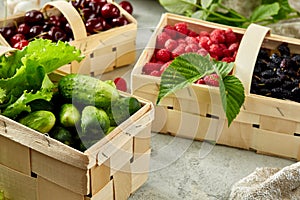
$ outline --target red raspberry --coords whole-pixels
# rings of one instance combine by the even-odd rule
[[[166,32],[161,32],[163,33],[159,33],[157,36],[156,45],[157,48],[163,48],[165,44],[166,41],[171,38]]]
[[[197,52],[199,48],[198,45],[194,44],[188,44],[185,48],[185,52],[188,52],[186,53],[191,52]]]
[[[226,48],[224,48],[223,51],[223,57],[231,57],[232,56],[232,52]]]
[[[156,71],[160,70],[160,69],[162,65],[161,63],[157,63],[149,62],[144,65],[142,70],[143,74],[150,75],[152,71]]]
[[[199,34],[200,37],[206,36],[209,37],[210,35],[210,33],[206,31],[201,31]]]
[[[127,90],[127,85],[126,80],[121,77],[118,77],[114,79],[114,84],[115,82],[116,87],[118,90],[126,92]]]
[[[227,28],[229,29],[225,30],[225,41],[227,45],[229,45],[233,43],[237,42],[237,38],[236,34],[231,30],[233,29]]]
[[[170,51],[171,51],[177,47],[178,45],[177,41],[173,39],[168,39],[165,43],[165,48]]]
[[[236,60],[232,57],[224,57],[224,59],[223,57],[221,61],[229,63],[232,62],[234,62]]]
[[[161,72],[156,70],[153,71],[149,74],[152,76],[160,77],[161,76]]]
[[[194,83],[197,84],[205,84],[205,82],[203,78],[199,79]]]
[[[212,74],[205,76],[203,79],[206,85],[217,86],[219,86],[219,76],[216,74]]]
[[[174,58],[184,53],[185,53],[185,49],[186,45],[182,44],[178,45],[172,52],[172,57]]]
[[[175,30],[180,34],[176,34],[178,35],[182,35],[184,36],[188,35],[189,30],[188,29],[187,24],[184,22],[179,22],[174,25]]]
[[[194,37],[187,36],[185,39],[186,43],[189,44],[197,44],[200,42]]]
[[[155,56],[158,61],[167,62],[171,59],[171,52],[169,50],[165,49],[159,49],[156,53],[156,54]]]
[[[187,45],[186,40],[182,38],[178,38],[180,39],[177,39],[177,43],[180,44],[182,44]]]
[[[221,46],[217,44],[212,44],[209,49],[209,53],[213,55],[215,55],[219,58],[223,56],[223,50]]]
[[[176,31],[174,26],[168,25],[166,25],[163,30],[163,32],[167,33],[172,39],[175,39],[177,34],[177,31]]]
[[[153,62],[153,63],[157,62],[156,57],[155,59],[155,54],[153,54],[149,62]]]
[[[232,43],[228,48],[229,51],[233,52],[237,51],[239,47],[239,43],[237,41],[236,43]]]
[[[206,56],[208,53],[208,51],[203,48],[201,48],[197,51],[197,55],[198,54],[202,56]]]
[[[206,36],[204,36],[200,38],[199,43],[199,47],[201,47],[207,50],[209,50],[209,47],[211,43],[210,38]]]
[[[162,73],[166,70],[165,69],[169,67],[169,66],[172,62],[172,60],[166,63],[160,68],[160,72]]]
[[[195,32],[190,30],[188,34],[188,36],[196,38],[198,35],[199,37],[199,34]]]
[[[212,42],[213,43],[217,44],[224,43],[225,41],[225,31],[220,29],[214,29],[210,34],[210,39]]]

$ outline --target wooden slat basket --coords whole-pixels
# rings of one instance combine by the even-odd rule
[[[126,25],[114,28],[91,35],[87,34],[84,23],[77,11],[71,4],[62,0],[60,1],[54,1],[46,3],[41,10],[44,14],[49,16],[54,15],[64,15],[72,28],[74,39],[70,44],[81,50],[86,57],[86,59],[79,64],[75,61],[70,65],[63,66],[58,71],[62,74],[76,73],[89,74],[94,76],[114,70],[116,68],[128,65],[134,63],[136,59],[136,45],[137,23],[136,19],[115,2],[109,1],[118,7],[122,15],[126,17],[130,23]],[[21,15],[8,17],[6,20],[0,21],[0,27],[11,25],[22,22],[24,19],[23,15]],[[5,40],[0,33],[0,45],[9,46],[9,43]]]
[[[246,99],[239,114],[229,128],[227,125],[227,121],[225,117],[217,88],[205,85],[193,84],[189,87],[166,97],[161,101],[159,105],[155,105],[155,118],[152,128],[153,131],[202,141],[206,140],[210,141],[214,141],[218,144],[250,150],[254,150],[258,153],[300,160],[300,139],[299,135],[300,131],[300,104],[296,102],[266,97],[250,93],[250,86],[253,70],[260,47],[274,49],[283,42],[287,42],[292,52],[299,53],[300,40],[294,39],[271,34],[268,28],[253,24],[247,29],[235,28],[167,13],[162,15],[161,19],[147,46],[138,60],[132,72],[132,80],[131,90],[133,94],[144,98],[156,103],[159,89],[160,79],[161,78],[142,74],[142,68],[151,58],[154,51],[157,36],[162,30],[165,25],[173,25],[178,22],[184,22],[188,24],[188,28],[198,33],[203,30],[209,31],[216,28],[223,29],[231,28],[237,34],[242,34],[242,38],[235,62],[235,74],[242,81],[245,88]]]
[[[122,200],[126,199],[143,184],[146,182],[149,173],[151,125],[153,111],[152,104],[146,101],[140,101],[144,103],[142,109],[104,138],[88,149],[84,152],[80,152],[49,137],[19,124],[14,121],[0,115],[0,149],[1,153],[0,162],[0,178],[1,176],[0,188],[5,191],[6,198],[11,199],[69,200],[87,200],[118,199]]]
[[[143,106],[128,119],[115,128],[114,130],[83,152],[79,151],[52,138],[46,134],[41,133],[27,127],[7,117],[0,115],[0,190],[5,191],[5,197],[9,199],[50,200],[125,200],[147,181],[149,172],[151,147],[150,146],[152,122],[154,118],[154,109],[153,104],[149,101],[135,96]],[[0,47],[0,55],[16,50],[9,47]],[[55,73],[49,75],[53,82],[57,81],[61,78],[60,74]],[[122,97],[133,96],[133,95],[119,91]]]

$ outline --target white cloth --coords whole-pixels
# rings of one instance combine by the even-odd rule
[[[258,168],[252,173],[246,177],[242,179],[233,185],[230,196],[230,200],[241,200],[239,199],[248,200],[272,200],[276,199],[281,200],[300,200],[300,162],[296,163],[281,169],[277,168],[270,168],[266,167],[262,168]]]

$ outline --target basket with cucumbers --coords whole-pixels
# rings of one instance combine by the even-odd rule
[[[1,114],[18,122],[43,134],[47,134],[51,137],[60,141],[65,144],[81,151],[84,151],[92,145],[108,134],[117,126],[124,121],[142,107],[141,103],[134,97],[130,96],[126,97],[121,95],[112,80],[103,81],[99,79],[86,75],[78,74],[69,74],[60,78],[57,82],[51,80],[49,75],[53,73],[60,67],[73,61],[80,61],[84,58],[79,50],[65,42],[60,41],[56,43],[49,40],[41,39],[36,39],[23,49],[9,52],[0,56],[0,106]]]

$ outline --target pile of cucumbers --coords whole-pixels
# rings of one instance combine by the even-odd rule
[[[79,150],[84,151],[92,145],[108,134],[116,127],[127,119],[142,107],[141,103],[136,98],[131,96],[127,97],[121,96],[112,80],[103,81],[91,76],[79,74],[68,74],[60,79],[57,85],[57,90],[50,101],[38,99],[30,103],[31,108],[31,112],[21,116],[16,120],[20,123],[42,133],[48,133],[50,137],[58,140],[63,143]]]

